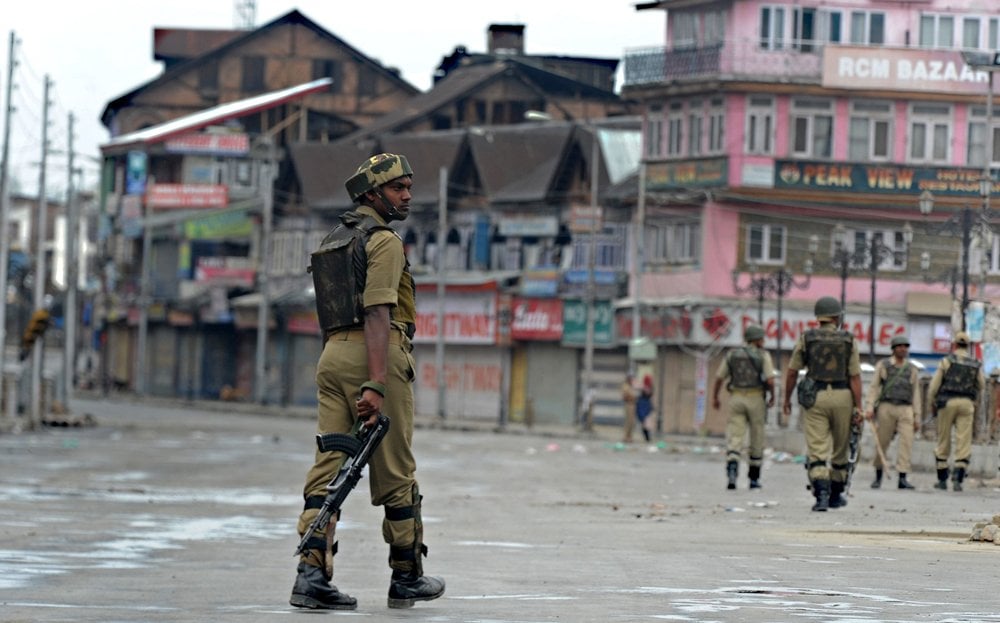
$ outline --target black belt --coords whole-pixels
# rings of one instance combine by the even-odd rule
[[[815,381],[817,385],[817,388],[821,390],[826,389],[846,389],[851,388],[848,381],[829,382],[819,381]]]
[[[900,405],[911,405],[912,403],[911,401],[899,400],[894,400],[890,399],[885,401],[889,403],[890,404],[899,406]]]

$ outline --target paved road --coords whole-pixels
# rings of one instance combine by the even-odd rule
[[[763,491],[725,491],[722,455],[695,441],[651,449],[639,444],[623,451],[604,440],[425,429],[417,431],[418,474],[423,490],[428,572],[445,576],[449,585],[445,597],[404,612],[386,609],[387,549],[380,536],[381,511],[367,504],[366,480],[348,501],[339,533],[338,584],[360,600],[357,612],[313,615],[376,621],[490,622],[761,621],[1000,621],[997,597],[1000,547],[966,540],[974,523],[1000,513],[1000,495],[992,483],[971,482],[964,493],[933,491],[931,474],[914,474],[919,491],[869,490],[870,468],[862,468],[848,508],[812,514],[802,465],[772,461],[765,466]],[[300,505],[299,487],[310,460],[313,426],[309,419],[78,400],[73,408],[95,414],[97,426],[0,435],[0,620],[24,622],[269,621],[308,615],[286,605],[294,573],[294,524]]]

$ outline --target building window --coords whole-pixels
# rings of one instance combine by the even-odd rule
[[[646,119],[645,138],[645,152],[648,157],[656,158],[662,156],[664,152],[663,131],[663,121],[662,110],[660,106],[651,106]]]
[[[698,37],[700,17],[699,13],[689,12],[676,12],[671,15],[671,35],[672,49],[678,50],[685,49],[696,48],[698,44]]]
[[[853,161],[883,161],[891,158],[891,146],[892,142],[891,131],[893,123],[892,105],[888,102],[862,101],[851,102],[851,111],[849,133],[849,159]]]
[[[706,11],[704,15],[704,39],[703,43],[705,47],[709,47],[721,45],[724,41],[725,35],[725,13],[720,10],[716,11]]]
[[[670,111],[667,118],[667,156],[678,156],[682,155],[683,143],[683,132],[684,118],[681,102],[675,102],[670,105]]]
[[[920,21],[919,44],[922,47],[935,48],[952,48],[954,44],[954,17],[949,15],[925,14],[921,14]]]
[[[760,32],[760,48],[770,50],[784,49],[785,10],[784,7],[764,6],[761,7],[759,24]]]
[[[746,255],[746,262],[750,264],[777,265],[785,264],[785,247],[786,233],[785,226],[765,224],[752,224],[747,226]]]
[[[242,62],[242,92],[254,93],[266,90],[265,77],[266,58],[262,57],[253,56],[251,57],[243,57]]]
[[[626,266],[627,254],[627,236],[631,223],[605,223],[603,230],[596,233],[593,247],[596,251],[594,264],[596,269],[624,270]],[[575,269],[589,269],[589,256],[591,247],[590,238],[591,233],[587,233],[575,235],[571,243],[572,247],[572,258],[571,267]]]
[[[702,155],[703,149],[702,140],[703,136],[704,114],[704,109],[701,100],[694,100],[689,103],[688,110],[688,156],[698,156]]]
[[[944,104],[915,103],[911,105],[908,142],[909,158],[911,162],[932,162],[945,164],[949,161],[951,124],[951,107]]]
[[[979,17],[966,17],[962,19],[962,47],[968,49],[976,49],[980,48],[980,37],[981,23]]]
[[[885,40],[885,14],[881,12],[869,11],[851,11],[850,38],[850,42],[856,44],[879,45],[884,44]]]
[[[750,96],[747,104],[745,152],[749,154],[773,154],[775,108],[773,98],[769,97]]]
[[[1000,18],[992,17],[988,20],[987,45],[987,49],[992,50],[997,50],[1000,43],[1000,37],[998,37],[998,31],[1000,31]]]
[[[856,262],[851,262],[857,267],[870,268],[873,242],[877,245],[890,249],[882,257],[877,270],[892,271],[902,271],[906,269],[907,257],[907,249],[904,230],[879,230],[854,230],[849,245],[849,250],[857,258]]]
[[[644,241],[647,262],[652,265],[663,264],[691,264],[697,262],[700,254],[700,225],[696,222],[675,222],[671,223],[648,223],[644,231]]]
[[[798,156],[820,158],[832,158],[833,116],[833,101],[826,100],[801,98],[794,100],[792,104],[791,126],[792,154]]]
[[[720,98],[711,99],[708,115],[709,126],[708,135],[708,153],[724,153],[725,149],[725,117],[724,100]]]
[[[985,165],[985,154],[988,150],[987,143],[989,136],[986,131],[986,107],[972,107],[971,112],[971,117],[968,129],[968,140],[967,165],[981,167]],[[996,168],[1000,162],[1000,108],[994,107],[992,123],[993,129],[991,168]]]

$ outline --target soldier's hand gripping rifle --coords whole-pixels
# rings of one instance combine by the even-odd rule
[[[326,528],[331,518],[339,512],[349,493],[355,488],[361,477],[363,469],[370,459],[372,454],[388,431],[390,422],[389,417],[379,414],[374,425],[366,428],[362,428],[355,434],[328,433],[316,435],[317,446],[321,452],[342,451],[347,457],[335,476],[326,487],[327,493],[323,504],[318,514],[304,534],[294,554],[299,556],[306,548],[307,543],[316,531]]]

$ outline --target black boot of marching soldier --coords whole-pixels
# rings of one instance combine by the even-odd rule
[[[871,488],[876,489],[880,488],[882,483],[883,473],[883,468],[877,468],[875,478],[871,484]]]
[[[757,489],[761,488],[760,478],[761,470],[761,466],[757,465],[751,465],[748,470],[749,486],[750,489]]]
[[[339,591],[336,586],[331,585],[321,568],[300,561],[297,570],[297,576],[293,588],[289,604],[301,608],[339,610],[354,610],[357,606],[356,599]]]
[[[727,479],[728,479],[727,488],[729,490],[733,490],[737,488],[738,466],[738,462],[734,461],[728,461],[726,465]]]
[[[414,606],[415,602],[432,600],[441,597],[445,591],[445,582],[442,578],[423,575],[422,559],[427,553],[427,548],[424,544],[421,512],[422,498],[415,484],[412,491],[413,506],[395,507],[385,506],[385,521],[383,525],[383,533],[388,537],[394,535],[400,538],[413,538],[412,542],[402,546],[390,545],[389,564],[392,570],[387,603],[389,608],[409,608]]]
[[[953,483],[953,490],[960,493],[963,489],[963,483],[965,475],[965,468],[961,467],[957,467],[954,471],[952,475]]]
[[[949,474],[949,470],[946,468],[942,469],[938,467],[937,473],[938,482],[934,486],[938,489],[943,490],[947,490],[947,482]]]
[[[898,474],[898,482],[897,489],[915,489],[915,486],[908,482],[907,478],[907,474],[902,472]]]
[[[814,480],[812,483],[812,490],[817,502],[812,506],[812,511],[823,512],[827,511],[830,507],[830,490],[831,482],[828,480]]]
[[[848,503],[844,493],[845,487],[845,483],[835,481],[830,483],[830,491],[829,508],[839,508],[846,507]]]

